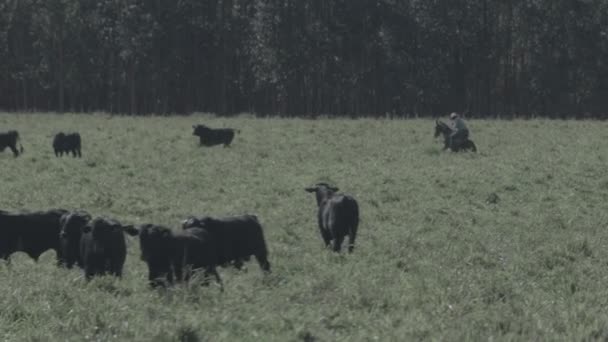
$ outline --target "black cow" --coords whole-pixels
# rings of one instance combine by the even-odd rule
[[[193,125],[193,135],[194,135],[199,137],[199,144],[203,146],[212,146],[222,144],[226,147],[230,145],[235,135],[235,132],[240,133],[240,130],[237,130],[229,128],[216,129],[210,128],[204,125]]]
[[[19,133],[15,130],[11,130],[9,131],[0,133],[0,151],[4,151],[8,146],[14,155],[16,157],[24,151],[23,147],[20,142]],[[17,143],[19,143],[20,151],[17,148]]]
[[[72,268],[74,263],[83,268],[83,262],[80,255],[80,242],[84,228],[89,222],[91,220],[91,216],[87,213],[83,211],[77,211],[73,212],[68,212],[61,217],[60,224],[61,228],[60,233],[60,246],[62,259],[60,263],[68,268]]]
[[[65,134],[62,132],[56,134],[53,141],[53,148],[56,156],[59,157],[63,155],[63,153],[69,154],[71,152],[74,158],[75,156],[81,157],[81,138],[79,133],[75,133]]]
[[[351,196],[335,193],[340,189],[331,186],[325,183],[319,183],[314,186],[304,189],[308,192],[315,193],[318,206],[318,224],[320,232],[326,246],[332,243],[332,249],[338,253],[341,249],[341,245],[346,235],[349,235],[349,244],[348,248],[349,252],[353,251],[359,220],[359,209],[357,201]]]
[[[0,257],[8,262],[11,254],[20,251],[24,252],[37,261],[41,254],[50,249],[56,251],[58,263],[61,264],[62,260],[59,238],[60,226],[60,218],[68,211],[61,209],[55,209],[50,211],[10,213],[5,211],[0,211]]]
[[[85,276],[87,280],[96,275],[102,275],[108,273],[116,276],[121,277],[127,251],[124,233],[134,236],[139,232],[132,226],[124,225],[113,219],[103,218],[98,217],[92,220],[82,228],[82,235],[80,241],[80,255],[83,264]]]
[[[207,276],[213,274],[223,290],[222,281],[216,269],[217,259],[216,243],[209,232],[200,228],[191,228],[176,232],[164,226],[149,224],[144,224],[139,229],[141,257],[148,265],[149,274],[148,279],[152,287],[164,286],[166,282],[173,284],[174,276],[177,281],[189,280],[193,270],[204,269],[205,279],[205,285]]]
[[[255,215],[242,215],[222,218],[202,217],[198,218],[194,217],[190,217],[182,222],[182,228],[186,229],[190,229],[194,227],[205,229],[213,236],[217,244],[219,265],[225,266],[232,263],[236,267],[240,269],[244,261],[248,261],[253,254],[263,271],[270,272],[270,264],[268,260],[268,252],[264,236],[262,227]]]

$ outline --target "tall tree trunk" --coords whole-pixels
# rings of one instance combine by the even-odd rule
[[[136,64],[132,57],[128,65],[129,72],[129,114],[133,115],[137,114],[137,108],[136,87],[136,82],[135,78],[136,70]]]

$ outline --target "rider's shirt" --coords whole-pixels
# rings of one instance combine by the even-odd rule
[[[463,119],[458,117],[454,120],[453,121],[453,126],[456,131],[467,130],[469,130],[468,129]]]

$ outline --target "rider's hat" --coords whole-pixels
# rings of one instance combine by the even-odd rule
[[[458,114],[456,112],[452,112],[450,115],[450,119],[454,119],[458,117]]]

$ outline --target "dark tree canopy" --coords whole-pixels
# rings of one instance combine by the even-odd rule
[[[0,109],[12,111],[102,111],[128,114],[210,112],[226,115],[242,112],[288,116],[431,116],[456,111],[477,117],[608,117],[608,0],[242,0],[0,0]]]

